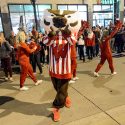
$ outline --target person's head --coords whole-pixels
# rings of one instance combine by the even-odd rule
[[[14,36],[14,32],[12,30],[11,32],[11,36]]]
[[[109,34],[109,31],[106,29],[105,28],[102,32],[101,36],[101,40],[102,42],[104,38],[105,39]]]
[[[0,32],[0,44],[2,44],[5,40],[5,38],[3,32]]]
[[[39,35],[38,31],[35,31],[35,36],[38,36]]]
[[[31,40],[31,42],[35,42],[35,39],[32,35]]]
[[[39,38],[43,37],[42,36],[42,33],[39,32],[38,36],[39,34]]]
[[[26,38],[26,35],[24,31],[19,31],[16,36],[16,41],[17,43],[24,42],[25,42]]]

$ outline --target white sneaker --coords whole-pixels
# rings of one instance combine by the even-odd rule
[[[78,77],[74,77],[75,78],[71,79],[75,81],[79,79]]]
[[[11,77],[8,79],[13,82],[15,80]]]
[[[116,75],[117,73],[118,72],[115,72],[111,73],[111,75]]]
[[[99,74],[96,72],[94,72],[94,76],[97,77],[99,77]]]
[[[36,86],[40,84],[41,82],[42,84],[42,80],[38,80],[35,84]]]
[[[26,91],[30,88],[23,86],[23,87],[19,89],[22,91]]]
[[[70,80],[69,83],[69,84],[74,83],[76,82],[74,80]]]
[[[7,77],[5,77],[6,82],[8,80],[10,79]]]

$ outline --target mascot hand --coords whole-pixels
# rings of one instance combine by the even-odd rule
[[[50,33],[49,31],[48,37],[52,37],[56,35],[56,33],[52,31]]]
[[[56,32],[54,31],[52,27],[50,27],[51,31],[49,32],[48,37],[52,37],[56,35]]]
[[[65,35],[70,36],[71,35],[71,31],[67,28],[69,27],[68,24],[64,30],[62,30],[62,34]]]

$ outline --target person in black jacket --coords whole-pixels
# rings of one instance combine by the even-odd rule
[[[11,62],[10,54],[12,51],[12,47],[9,43],[9,42],[5,40],[3,33],[0,33],[0,57],[2,65],[2,66],[4,69],[5,76],[5,80],[8,80],[13,81],[12,75],[12,71]]]

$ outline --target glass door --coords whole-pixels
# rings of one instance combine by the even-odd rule
[[[109,26],[110,22],[112,22],[112,20],[110,19],[104,19],[104,26],[107,27]]]

